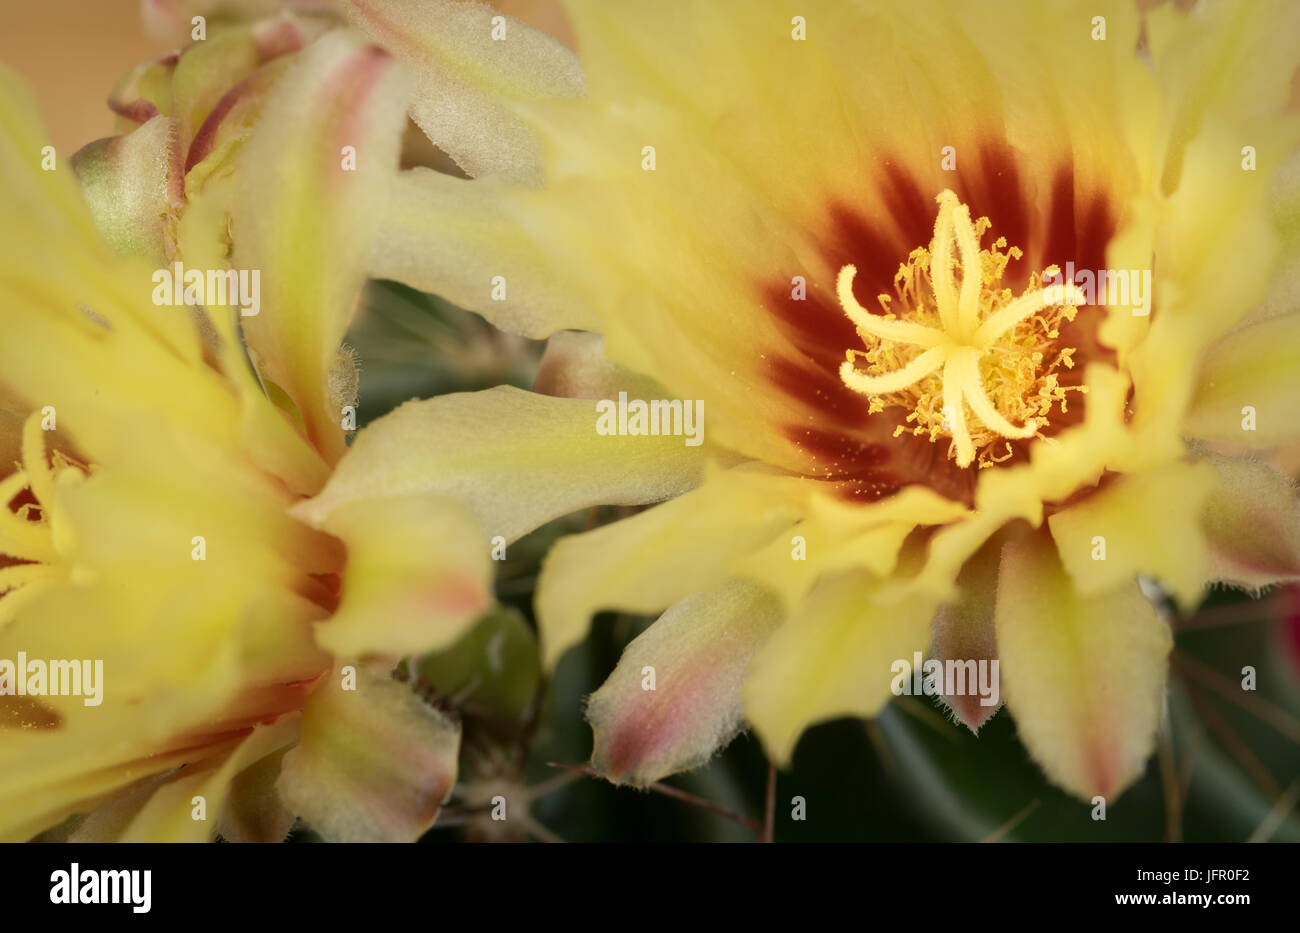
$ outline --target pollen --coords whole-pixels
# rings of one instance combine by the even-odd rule
[[[987,249],[979,245],[991,225],[986,217],[972,222],[969,210],[949,189],[937,196],[939,208],[930,245],[914,249],[894,277],[895,295],[878,295],[882,314],[871,314],[858,303],[851,289],[857,268],[849,264],[840,269],[836,289],[842,308],[855,325],[864,348],[849,348],[839,376],[847,387],[868,397],[871,414],[898,407],[908,411],[894,436],[909,432],[937,444],[943,437],[949,440],[948,455],[961,467],[988,467],[1012,457],[1011,441],[1041,437],[1055,410],[1067,412],[1067,392],[1087,390],[1059,384],[1061,372],[1074,367],[1075,348],[1060,346],[1062,324],[1074,320],[1083,298],[1071,283],[1044,285],[1044,281],[1060,282],[1060,268],[1051,266],[1033,275],[1019,297],[1001,283],[1009,261],[1021,259],[1021,250],[1000,237]]]

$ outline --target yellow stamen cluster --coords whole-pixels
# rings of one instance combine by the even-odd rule
[[[866,350],[848,349],[839,375],[846,386],[869,397],[871,413],[895,406],[908,409],[906,423],[896,428],[895,437],[909,429],[915,436],[950,437],[949,455],[962,467],[989,466],[1011,456],[1010,440],[1040,436],[1055,403],[1065,412],[1067,387],[1059,386],[1059,369],[1072,367],[1075,349],[1057,347],[1062,322],[1074,320],[1081,298],[1072,283],[1043,287],[1043,277],[1060,276],[1055,265],[1034,276],[1020,298],[1000,284],[1008,261],[1021,258],[1021,251],[1000,238],[987,250],[978,245],[990,225],[987,217],[971,222],[969,210],[949,189],[938,195],[939,210],[930,247],[914,249],[894,279],[900,312],[891,311],[892,296],[879,295],[884,315],[872,315],[858,304],[851,289],[857,268],[846,264],[838,275],[837,293],[843,309],[856,326]],[[996,447],[1001,439],[1007,451],[999,458]]]

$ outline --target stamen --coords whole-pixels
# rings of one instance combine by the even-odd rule
[[[892,320],[871,314],[858,303],[852,292],[852,283],[856,273],[855,265],[846,265],[840,271],[837,283],[837,294],[848,317],[860,330],[878,338],[896,343],[909,344],[924,347],[933,347],[945,339],[943,332],[914,323]]]
[[[939,206],[931,244],[913,250],[893,280],[900,310],[892,315],[890,296],[879,296],[885,316],[868,313],[852,295],[856,267],[844,265],[837,278],[837,293],[845,313],[855,325],[866,349],[848,349],[838,375],[848,388],[870,397],[870,414],[895,406],[909,409],[894,433],[952,439],[948,454],[961,466],[990,466],[1015,456],[1009,441],[1038,437],[1056,403],[1066,412],[1066,393],[1084,388],[1059,385],[1058,370],[1073,368],[1075,348],[1055,346],[1063,322],[1074,320],[1082,298],[1073,285],[1042,287],[1043,276],[1032,274],[1027,290],[1017,298],[1000,283],[1009,260],[1021,258],[1021,251],[999,237],[989,249],[980,250],[979,241],[990,225],[986,217],[972,223],[969,208],[947,189],[936,198]],[[954,243],[959,253],[962,276],[959,291],[955,276]],[[1043,274],[1060,274],[1050,266]]]
[[[54,478],[46,461],[42,415],[38,412],[33,412],[25,422],[22,437],[22,456],[30,487],[37,500],[47,505],[53,501]]]
[[[1018,323],[1032,316],[1048,305],[1050,289],[1043,289],[1021,296],[985,320],[975,334],[974,342],[979,345],[989,346]],[[1064,303],[1072,309],[1079,299],[1078,290],[1071,284],[1067,284],[1064,289]],[[1057,336],[1051,330],[1047,330],[1048,336]],[[1070,314],[1068,319],[1072,319],[1074,314]]]
[[[961,256],[963,275],[959,304],[959,324],[963,335],[969,335],[979,327],[979,295],[982,283],[981,257],[975,230],[970,220],[969,209],[963,204],[956,209],[955,225]]]
[[[900,369],[881,376],[867,376],[857,372],[851,359],[841,364],[840,375],[845,384],[863,394],[885,394],[899,391],[908,387],[937,370],[944,363],[944,351],[938,348],[932,348],[927,350]]]
[[[978,352],[967,352],[953,360],[957,367],[964,395],[973,412],[985,426],[1004,437],[1014,439],[1026,439],[1035,435],[1038,429],[1037,422],[1031,417],[1023,427],[1018,428],[1013,425],[996,410],[984,390],[978,367],[979,363]]]
[[[946,424],[955,444],[957,462],[961,467],[969,466],[975,456],[975,448],[971,437],[967,429],[959,374],[954,362],[950,360],[945,366],[943,376],[942,389]]]
[[[937,197],[940,208],[935,225],[931,249],[930,276],[940,319],[946,332],[953,333],[957,330],[958,318],[957,296],[953,272],[952,244],[954,235],[952,215],[957,201],[956,196],[950,191],[946,190]]]

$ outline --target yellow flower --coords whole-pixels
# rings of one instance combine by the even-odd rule
[[[0,674],[0,839],[25,839],[53,827],[77,840],[283,839],[296,816],[330,839],[413,839],[429,827],[456,779],[460,726],[388,676],[397,658],[451,645],[490,603],[489,544],[471,511],[440,494],[406,494],[377,483],[345,506],[304,516],[300,505],[320,491],[345,450],[349,420],[336,357],[367,268],[378,212],[392,190],[408,110],[421,94],[390,55],[338,21],[282,19],[210,32],[206,41],[136,72],[113,99],[130,133],[89,146],[75,159],[82,188],[45,139],[30,98],[8,71],[0,71],[0,187],[7,214],[0,235]],[[435,5],[459,57],[443,77],[464,89],[464,152],[489,146],[472,124],[495,103],[479,81],[510,94],[510,69],[490,60],[487,10],[447,3]],[[225,270],[257,273],[261,293],[251,305],[211,288]],[[177,263],[199,275],[196,298],[177,307],[158,281]],[[564,71],[569,54],[541,41],[533,51]]]
[[[383,468],[383,449],[438,435],[427,474],[459,470],[468,501],[513,534],[590,504],[668,502],[556,545],[544,568],[536,601],[548,663],[582,638],[595,610],[661,613],[590,701],[595,765],[615,781],[642,784],[703,762],[748,719],[778,762],[787,762],[807,725],[839,715],[874,715],[890,698],[896,665],[923,651],[933,660],[999,662],[1001,691],[1024,742],[1052,780],[1080,797],[1119,794],[1143,768],[1162,718],[1170,631],[1138,584],[1148,577],[1187,607],[1215,580],[1256,587],[1300,575],[1300,521],[1291,484],[1251,453],[1296,436],[1300,319],[1295,308],[1297,113],[1286,109],[1297,64],[1294,3],[1200,4],[1188,15],[1167,4],[1140,16],[1131,3],[719,2],[569,2],[590,96],[521,106],[547,154],[544,190],[407,172],[380,231],[376,273],[443,294],[508,329],[551,340],[535,397],[500,390],[391,416],[354,447],[314,505],[345,503],[377,469],[400,489],[430,489],[425,469]],[[673,436],[598,436],[591,399],[702,400],[707,442],[698,449]],[[968,693],[944,698],[972,729],[997,710]],[[510,287],[494,301],[487,285],[497,275]]]

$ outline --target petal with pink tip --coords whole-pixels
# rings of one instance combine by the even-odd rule
[[[432,825],[456,781],[460,726],[424,703],[403,685],[357,666],[355,691],[344,689],[343,668],[327,676],[303,709],[301,742],[285,755],[277,785],[286,806],[331,842],[386,842],[415,841]]]
[[[665,776],[702,765],[735,736],[743,721],[741,689],[750,658],[779,622],[779,607],[772,597],[750,583],[731,581],[717,588],[694,595],[674,605],[626,648],[614,672],[589,700],[586,714],[596,736],[591,764],[614,783],[646,786]]]
[[[491,604],[491,560],[487,537],[471,512],[456,501],[427,496],[393,496],[361,499],[344,503],[315,522],[346,545],[348,556],[342,582],[342,598],[336,613],[316,626],[317,643],[336,657],[377,656],[397,657],[439,650],[455,642]]]
[[[584,637],[595,611],[613,609],[639,614],[655,614],[692,593],[713,588],[735,574],[736,562],[791,526],[797,514],[797,497],[801,490],[799,480],[719,471],[700,487],[636,515],[557,542],[545,558],[536,593],[537,618],[542,637],[544,663],[551,668],[565,651]],[[737,515],[745,515],[745,521],[736,523]]]
[[[333,461],[345,450],[340,411],[332,407],[327,378],[364,279],[373,230],[396,170],[404,115],[405,88],[392,59],[379,48],[363,43],[346,31],[335,31],[307,48],[267,97],[258,126],[242,152],[230,216],[234,267],[260,271],[260,308],[242,318],[247,339],[262,361],[266,376],[291,396],[306,425],[308,437]]]
[[[1020,738],[1052,781],[1084,801],[1098,794],[1112,801],[1140,775],[1152,749],[1164,709],[1168,657],[1173,641],[1169,630],[1134,580],[1089,597],[1078,594],[1048,535],[1036,533],[1007,544],[1002,553],[997,598],[996,627],[1002,689],[1008,708],[1015,718]]]
[[[972,683],[970,672],[982,666],[991,671],[989,665],[998,659],[995,625],[995,613],[1000,544],[996,538],[966,562],[958,579],[959,595],[956,599],[939,607],[932,622],[930,649],[927,656],[945,663],[961,664],[968,685]],[[957,720],[976,733],[1002,706],[1000,683],[991,680],[997,691],[985,697],[976,689],[940,694],[940,699]],[[946,692],[950,682],[945,676],[941,685]]]

